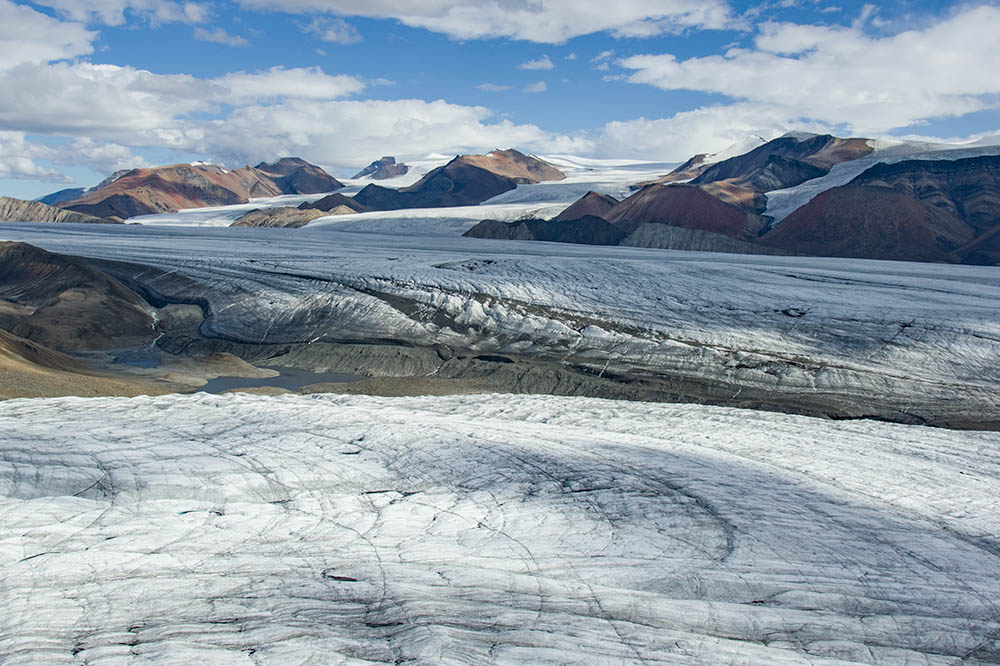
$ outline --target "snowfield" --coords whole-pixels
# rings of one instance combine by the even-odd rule
[[[1000,440],[997,435],[858,421],[839,422],[722,408],[508,395],[391,399],[365,397],[205,395],[148,398],[18,400],[0,404],[0,664],[204,663],[209,664],[908,664],[937,665],[997,663],[1000,658]]]

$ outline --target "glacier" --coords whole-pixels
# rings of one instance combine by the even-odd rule
[[[494,395],[390,399],[369,397],[201,395],[126,399],[43,399],[0,402],[0,664],[210,663],[215,664],[790,664],[988,664],[1000,660],[1000,441],[996,435],[865,421],[833,421],[728,408],[534,396]]]
[[[89,257],[126,282],[166,302],[199,303],[206,315],[199,334],[207,340],[246,345],[277,345],[385,343],[437,350],[444,355],[495,355],[544,361],[627,382],[645,382],[678,399],[838,416],[871,416],[909,422],[966,427],[996,427],[1000,422],[1000,272],[990,267],[824,258],[755,256],[464,238],[433,230],[455,222],[446,217],[421,219],[428,232],[346,231],[335,225],[294,230],[135,226],[107,230],[81,225],[5,224],[1,234],[54,251]]]

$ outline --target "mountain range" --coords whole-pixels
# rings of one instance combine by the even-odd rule
[[[887,149],[882,141],[791,132],[770,141],[754,136],[719,154],[697,154],[665,175],[633,183],[629,192],[590,191],[554,216],[501,221],[485,219],[465,232],[468,237],[551,241],[726,252],[810,255],[985,264],[1000,264],[1000,155],[979,151],[942,150],[941,146],[899,143]],[[319,167],[294,157],[233,170],[210,164],[180,164],[118,172],[92,189],[59,191],[32,203],[0,198],[0,221],[119,222],[132,217],[195,208],[247,203],[254,198],[318,194],[327,195],[292,206],[266,207],[244,213],[232,226],[301,227],[321,217],[368,212],[474,206],[492,199],[516,201],[507,195],[520,186],[563,181],[567,175],[552,163],[511,148],[478,155],[460,155],[424,174],[416,183],[398,188],[369,184],[358,191],[349,190]],[[356,176],[375,180],[398,177],[410,169],[390,156],[373,162]]]
[[[955,159],[914,159],[888,163],[876,161],[846,184],[823,189],[781,221],[769,215],[769,194],[819,182],[837,166],[873,156],[874,142],[857,138],[843,139],[827,135],[790,134],[765,143],[745,153],[714,162],[708,155],[697,155],[658,180],[639,184],[639,189],[620,202],[607,194],[589,192],[551,220],[521,220],[505,223],[487,219],[466,232],[470,237],[612,244],[679,249],[755,253],[771,253],[984,264],[1000,263],[1000,156],[984,155]]]
[[[320,168],[298,158],[283,158],[273,163],[262,163],[233,170],[210,164],[178,164],[161,167],[137,169],[120,172],[98,187],[74,199],[60,201],[56,204],[61,208],[107,219],[122,220],[136,216],[176,211],[181,209],[246,203],[252,198],[271,197],[287,194],[317,194],[341,189],[343,185]]]

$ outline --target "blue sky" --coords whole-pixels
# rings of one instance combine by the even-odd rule
[[[296,154],[345,176],[385,153],[409,159],[511,146],[534,152],[681,161],[694,153],[719,150],[751,133],[775,135],[792,128],[877,137],[901,136],[996,141],[1000,122],[1000,8],[991,3],[890,2],[873,5],[856,2],[785,0],[752,3],[711,0],[314,0],[211,2],[164,0],[46,0],[32,3],[0,1],[0,87],[0,193],[29,198],[66,186],[91,185],[118,168],[201,159],[235,165]]]

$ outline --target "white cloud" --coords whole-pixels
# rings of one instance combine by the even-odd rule
[[[364,83],[355,77],[346,75],[327,75],[318,67],[287,69],[280,67],[274,67],[263,72],[249,73],[239,72],[229,74],[209,82],[227,89],[221,96],[221,101],[245,101],[286,97],[301,99],[332,99],[348,96],[361,91],[364,87]]]
[[[359,43],[364,40],[354,26],[339,18],[326,18],[314,17],[311,22],[299,26],[306,32],[314,35],[326,42],[345,44]]]
[[[931,118],[960,115],[1000,106],[1000,53],[995,36],[1000,33],[1000,7],[983,6],[965,9],[932,26],[881,38],[868,36],[861,28],[770,23],[762,25],[753,49],[733,49],[722,55],[679,60],[672,55],[641,55],[622,60],[618,64],[635,71],[628,80],[668,90],[686,89],[717,93],[765,107],[784,117],[809,119],[826,124],[841,124],[855,132],[878,132],[911,125]]]
[[[126,11],[153,23],[164,22],[202,23],[208,19],[210,12],[205,4],[190,2],[176,2],[172,0],[88,0],[84,2],[77,0],[36,0],[36,4],[54,9],[62,15],[77,21],[102,23],[108,25],[123,25],[126,21]]]
[[[111,173],[121,170],[151,166],[145,159],[134,154],[130,148],[116,143],[95,141],[90,138],[81,138],[52,148],[50,159],[54,164],[65,166],[84,165],[100,173]]]
[[[446,102],[406,99],[391,101],[304,101],[293,104],[242,107],[224,119],[202,126],[199,139],[189,133],[180,138],[184,148],[236,164],[283,155],[299,155],[313,162],[333,167],[350,168],[367,159],[364,155],[393,154],[399,159],[419,158],[431,153],[455,154],[486,151],[498,145],[515,146],[538,152],[587,152],[593,145],[585,139],[547,132],[533,125],[518,125],[505,120],[491,122],[492,113],[489,109],[451,104]]]
[[[130,145],[174,145],[176,131],[192,124],[192,114],[219,114],[223,105],[275,103],[342,98],[361,91],[365,84],[356,77],[326,74],[320,68],[272,69],[259,72],[237,72],[213,79],[201,79],[187,75],[161,75],[129,67],[83,63],[57,63],[49,65],[20,65],[0,72],[0,127],[40,134],[80,137],[105,138]]]
[[[477,89],[488,92],[501,92],[511,90],[512,86],[508,85],[504,85],[489,83],[484,83],[476,86]]]
[[[543,80],[527,85],[523,90],[523,92],[528,93],[539,93],[547,91],[548,89],[547,83]]]
[[[621,0],[610,4],[602,0],[541,0],[506,2],[494,0],[286,0],[280,4],[280,11],[397,19],[408,26],[424,28],[458,39],[475,39],[505,37],[543,43],[560,43],[577,36],[606,30],[617,36],[651,36],[680,31],[689,28],[725,28],[732,22],[731,10],[725,0]],[[273,11],[278,7],[270,0],[239,0],[244,7]]]
[[[66,183],[71,181],[57,172],[39,165],[35,160],[48,158],[52,151],[48,147],[26,141],[24,132],[0,131],[0,178],[14,178],[38,180]]]
[[[249,44],[248,40],[241,36],[235,35],[231,35],[222,28],[217,28],[214,30],[210,30],[198,27],[194,31],[193,35],[195,39],[210,42],[233,46],[246,46]]]
[[[575,52],[571,52],[571,53],[565,56],[565,60],[567,60],[572,61],[577,60],[577,55]]]
[[[752,134],[772,138],[794,128],[822,132],[829,128],[813,124],[799,125],[768,107],[744,103],[724,106],[712,106],[678,113],[668,118],[654,119],[639,118],[627,121],[613,121],[606,124],[595,141],[594,152],[599,157],[633,157],[667,161],[683,161],[696,154],[718,152]]]
[[[6,69],[22,63],[42,63],[85,55],[93,51],[92,42],[97,35],[80,24],[60,21],[24,6],[17,5],[7,0],[0,0],[0,24],[3,28],[0,32],[0,69]]]
[[[547,54],[538,59],[527,61],[517,66],[519,69],[530,70],[552,70],[555,66],[550,60]]]

